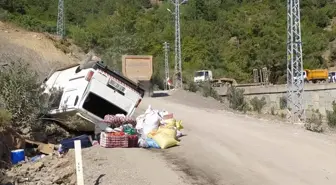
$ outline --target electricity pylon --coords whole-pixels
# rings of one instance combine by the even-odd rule
[[[58,9],[57,30],[57,35],[61,36],[61,38],[64,38],[65,34],[65,30],[64,15],[64,0],[59,0],[58,5]]]
[[[290,111],[290,115],[288,117],[292,123],[299,121],[304,121],[305,119],[304,102],[303,100],[304,90],[303,67],[302,54],[301,29],[300,20],[300,5],[299,0],[287,0],[287,61],[287,106]]]

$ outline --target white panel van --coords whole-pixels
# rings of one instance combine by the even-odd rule
[[[61,120],[66,117],[75,115],[83,119],[88,123],[75,129],[81,131],[93,131],[95,123],[103,120],[105,115],[110,114],[123,114],[127,116],[131,116],[140,103],[144,95],[144,89],[140,88],[139,85],[114,71],[110,70],[102,61],[97,62],[90,62],[84,66],[76,65],[70,66],[56,71],[44,81],[45,93],[49,95],[56,95],[60,99],[54,103],[49,113],[50,116]],[[56,94],[52,93],[52,89],[60,89],[60,93]]]

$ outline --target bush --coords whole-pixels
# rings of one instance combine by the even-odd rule
[[[320,110],[313,110],[311,117],[307,119],[307,123],[304,124],[306,125],[304,125],[306,129],[314,132],[323,132],[322,121],[322,116],[320,112],[318,111]]]
[[[257,111],[255,112],[261,113],[262,108],[266,105],[266,101],[265,97],[263,97],[260,99],[259,99],[256,97],[254,97],[250,102],[251,106],[252,104],[253,110],[253,111]]]
[[[230,86],[227,92],[227,98],[229,102],[230,106],[232,109],[246,112],[248,109],[248,105],[246,101],[245,102],[244,93],[244,89],[239,89],[235,87],[232,86],[231,88]]]
[[[54,45],[55,45],[56,48],[60,49],[63,53],[67,54],[71,52],[70,48],[69,50],[70,43],[65,39],[60,39],[62,40],[55,41]]]
[[[280,97],[279,103],[281,111],[282,110],[283,110],[287,108],[287,97],[283,96],[284,97]]]
[[[187,81],[187,84],[184,89],[188,91],[195,92],[197,92],[199,89],[198,85],[192,81]]]
[[[328,125],[331,127],[335,127],[336,125],[336,103],[334,100],[332,103],[333,110],[331,111],[327,111],[327,117]]]
[[[212,87],[210,82],[205,82],[200,85],[200,86],[202,93],[204,97],[212,97],[217,100],[221,100],[221,99],[216,90]]]
[[[271,115],[274,115],[272,116],[276,115],[275,107],[272,107],[271,110]]]
[[[5,120],[11,118],[11,122],[13,127],[20,129],[25,128],[30,128],[31,125],[35,123],[36,120],[46,108],[43,103],[44,102],[41,98],[41,94],[43,90],[40,86],[41,84],[37,82],[38,77],[36,73],[30,70],[29,66],[22,63],[20,61],[16,62],[11,62],[8,67],[0,72],[0,98],[6,111],[4,111],[0,114],[5,118],[0,118]]]
[[[12,118],[12,116],[10,112],[3,108],[0,108],[0,131],[5,128],[7,127],[10,122]]]

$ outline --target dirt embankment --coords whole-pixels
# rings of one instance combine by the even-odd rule
[[[6,23],[0,22],[0,64],[7,63],[13,61],[15,62],[21,59],[22,60],[27,62],[41,75],[47,75],[52,69],[60,67],[69,64],[78,63],[84,57],[84,53],[77,47],[69,42],[63,44],[58,38],[51,34],[43,33],[30,32]]]

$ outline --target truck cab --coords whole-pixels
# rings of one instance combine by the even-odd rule
[[[302,79],[303,77],[302,82],[308,82],[307,77],[307,73],[304,69],[304,71],[302,71]],[[297,77],[292,78],[295,80],[293,81],[296,81],[300,78]]]
[[[329,74],[328,79],[330,83],[335,83],[336,73],[335,71],[331,71],[333,72],[329,72]]]
[[[48,95],[50,100],[51,95],[54,95],[53,90],[58,89],[56,101],[53,104],[49,113],[50,117],[55,117],[61,120],[69,116],[74,115],[87,122],[85,125],[81,125],[81,127],[76,130],[83,131],[94,131],[94,124],[103,120],[105,115],[109,114],[113,115],[118,114],[123,114],[126,116],[131,116],[141,101],[144,95],[144,90],[127,78],[107,68],[103,62],[94,62],[89,65],[82,67],[78,65],[71,66],[55,71],[50,77],[46,79],[44,85],[45,89],[44,93]]]
[[[196,71],[194,77],[194,82],[197,83],[208,81],[209,81],[213,80],[212,71],[210,70],[198,70],[200,71]]]

